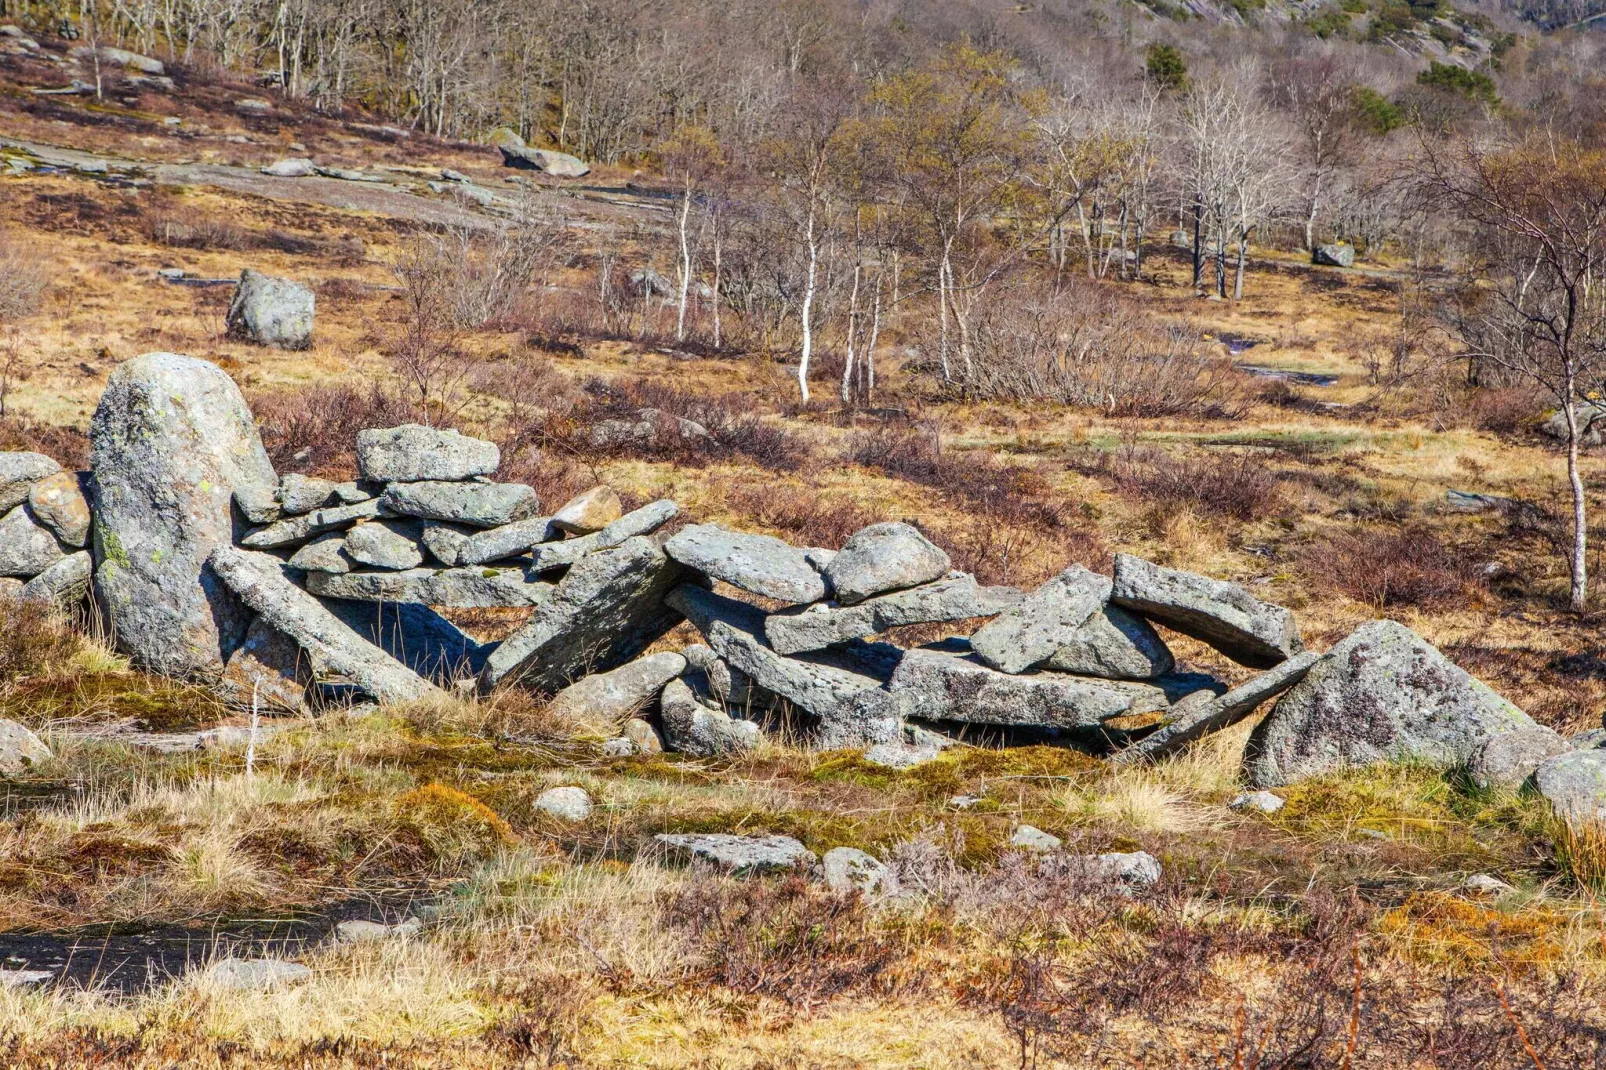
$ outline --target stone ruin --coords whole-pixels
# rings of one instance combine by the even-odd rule
[[[239,389],[217,366],[191,357],[152,352],[115,370],[91,424],[91,471],[73,475],[37,453],[0,454],[1,570],[21,596],[70,603],[92,593],[118,647],[146,670],[215,685],[230,702],[295,712],[330,701],[412,702],[449,689],[524,687],[613,735],[603,749],[617,755],[665,749],[706,757],[746,750],[771,730],[822,748],[865,748],[865,759],[899,767],[921,762],[967,736],[1064,741],[1121,762],[1158,761],[1278,700],[1251,737],[1244,765],[1252,786],[1273,786],[1342,767],[1405,758],[1467,768],[1486,786],[1518,787],[1543,763],[1577,749],[1461,670],[1409,629],[1388,620],[1367,623],[1323,655],[1304,649],[1292,612],[1256,598],[1244,587],[1117,554],[1111,578],[1074,565],[1030,592],[978,584],[910,524],[881,522],[855,533],[840,549],[798,548],[772,537],[695,523],[666,530],[682,511],[667,499],[625,513],[615,492],[600,486],[546,515],[532,487],[490,481],[500,462],[498,446],[451,431],[412,425],[359,432],[355,482],[275,474]],[[1178,668],[1156,624],[1201,641],[1259,674],[1237,687]],[[479,607],[527,608],[529,618],[501,643],[476,643],[436,610]],[[968,637],[907,649],[872,638],[904,625],[979,621]],[[702,633],[703,644],[643,655],[684,619]]]

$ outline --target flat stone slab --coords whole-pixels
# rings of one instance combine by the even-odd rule
[[[1308,651],[1295,655],[1281,664],[1220,696],[1201,693],[1198,699],[1177,703],[1165,724],[1155,732],[1117,754],[1114,759],[1121,762],[1154,760],[1177,753],[1199,739],[1237,723],[1250,715],[1264,702],[1282,693],[1301,681],[1319,658],[1318,654]]]
[[[1020,601],[1025,594],[1011,587],[982,587],[972,576],[960,574],[931,583],[867,599],[854,606],[830,607],[823,604],[771,615],[764,622],[764,634],[773,650],[783,655],[816,650],[905,625],[949,621],[993,615]]]
[[[666,684],[682,675],[687,667],[687,659],[681,653],[663,652],[642,657],[610,671],[586,676],[560,691],[548,705],[549,711],[576,722],[613,726],[650,704]]]
[[[1258,600],[1240,585],[1156,565],[1131,555],[1117,553],[1110,599],[1116,605],[1211,645],[1226,656],[1249,667],[1267,669],[1303,650],[1293,614],[1287,609]]]
[[[424,554],[419,538],[420,534],[418,524],[386,520],[373,520],[354,526],[344,537],[341,554],[360,565],[396,571],[416,568],[423,564]]]
[[[659,834],[654,837],[655,842],[671,850],[715,865],[737,876],[782,872],[813,864],[817,857],[799,841],[788,836],[742,836],[726,834]]]
[[[359,431],[356,437],[356,455],[360,477],[375,482],[406,482],[432,480],[455,481],[494,474],[500,463],[500,452],[495,443],[468,437],[454,430],[444,430],[416,424],[409,424],[391,428]]]
[[[999,672],[972,656],[929,649],[907,651],[888,685],[891,693],[904,699],[907,715],[923,719],[1006,726],[1034,726],[1095,729],[1111,719],[1164,710],[1170,704],[1162,687],[1133,682],[1110,681],[1045,672],[1018,675]]]
[[[349,505],[318,509],[303,515],[286,518],[250,532],[238,541],[240,546],[250,549],[274,549],[298,545],[323,532],[346,528],[360,521],[381,516],[380,502],[375,499]]]
[[[553,526],[550,517],[531,517],[488,530],[472,532],[460,541],[443,533],[436,536],[442,546],[436,556],[452,553],[455,559],[452,563],[464,565],[476,565],[501,561],[528,553],[536,545],[562,536]]]
[[[333,531],[316,536],[298,548],[287,562],[291,567],[311,572],[345,573],[361,566],[345,553],[345,532]]]
[[[873,596],[916,586],[939,579],[947,573],[951,563],[948,555],[911,525],[897,521],[870,525],[851,536],[826,567],[825,576],[837,600],[844,605],[853,605]]]
[[[732,531],[710,523],[686,527],[668,540],[664,550],[675,560],[708,576],[749,592],[791,603],[815,602],[827,597],[826,581],[807,559],[803,551],[775,537]]]
[[[1003,673],[1020,673],[1045,662],[1061,649],[1090,618],[1104,606],[1110,591],[1110,580],[1074,564],[1041,585],[973,634],[970,646],[979,660]]]
[[[529,547],[532,571],[541,572],[571,566],[589,554],[613,548],[623,544],[627,539],[652,533],[679,514],[679,505],[672,500],[661,499],[626,514],[598,532],[561,541],[544,543]],[[479,552],[471,547],[470,554]]]
[[[398,515],[458,523],[483,528],[493,528],[533,516],[539,507],[539,501],[533,489],[525,484],[428,481],[395,483],[387,487],[380,500],[384,508]]]
[[[388,572],[356,571],[340,574],[308,572],[307,590],[320,597],[375,602],[413,603],[450,608],[482,608],[539,606],[550,600],[553,585],[529,579],[522,570],[477,567],[448,569],[419,568]]]

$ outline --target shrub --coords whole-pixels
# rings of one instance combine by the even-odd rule
[[[361,430],[405,423],[413,417],[410,408],[399,398],[375,384],[365,390],[345,385],[313,385],[255,397],[250,400],[260,423],[263,442],[277,470],[347,477],[354,471],[355,435]]]
[[[1453,548],[1445,545],[1434,532],[1419,526],[1409,526],[1393,532],[1360,531],[1335,534],[1314,542],[1302,555],[1303,569],[1315,582],[1339,590],[1353,600],[1380,608],[1403,605],[1431,608],[1461,600],[1483,584],[1474,562]]]
[[[13,597],[0,597],[0,681],[15,682],[19,677],[34,675],[59,667],[79,650],[79,640],[63,618],[46,605]]]
[[[1154,43],[1149,46],[1145,53],[1145,66],[1148,77],[1164,90],[1182,93],[1188,86],[1188,72],[1186,62],[1180,50],[1170,44]]]
[[[1419,85],[1452,93],[1490,107],[1496,106],[1500,103],[1493,80],[1487,74],[1455,65],[1432,61],[1428,69],[1419,73],[1416,80]]]
[[[1052,500],[1053,487],[1037,467],[1001,459],[979,450],[945,454],[937,432],[885,427],[857,434],[850,440],[845,459],[877,470],[886,475],[939,490],[954,501],[986,514],[994,523],[1025,523],[1057,528],[1068,519],[1061,504]]]
[[[1110,477],[1120,490],[1154,505],[1173,508],[1192,508],[1204,513],[1245,521],[1262,518],[1279,511],[1282,504],[1280,484],[1276,474],[1267,467],[1264,455],[1251,452],[1213,453],[1178,457],[1158,448],[1126,447],[1112,453],[1099,453],[1097,463],[1083,469],[1089,473]]]

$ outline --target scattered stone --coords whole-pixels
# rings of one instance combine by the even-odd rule
[[[969,810],[974,808],[983,801],[983,796],[972,794],[960,794],[952,797],[948,801],[950,806],[960,810]]]
[[[827,592],[824,579],[808,562],[800,550],[774,537],[733,531],[711,524],[688,526],[670,538],[663,547],[670,557],[708,576],[749,592],[785,602],[806,603],[823,599]]]
[[[1514,887],[1506,882],[1488,874],[1474,874],[1468,876],[1462,884],[1463,890],[1473,895],[1497,898],[1502,897],[1515,891]]]
[[[636,536],[616,548],[588,555],[565,575],[542,606],[489,657],[480,683],[486,691],[504,682],[517,683],[539,693],[553,693],[589,672],[606,672],[634,658],[679,621],[680,613],[665,604],[665,595],[685,579],[685,570],[648,539]]]
[[[1333,771],[1387,761],[1415,760],[1446,767],[1462,766],[1493,735],[1537,727],[1526,714],[1454,664],[1414,632],[1394,621],[1380,620],[1363,625],[1317,660],[1300,683],[1284,694],[1253,735],[1245,757],[1251,786],[1271,787]]]
[[[236,507],[249,523],[267,525],[280,520],[285,514],[278,501],[276,489],[270,486],[246,486],[236,488],[233,496]]]
[[[1349,268],[1354,265],[1355,251],[1353,246],[1343,243],[1330,243],[1317,246],[1312,255],[1312,263],[1316,265]]]
[[[611,671],[586,676],[558,692],[549,705],[549,711],[575,723],[613,726],[647,706],[668,683],[682,674],[687,666],[686,658],[679,653],[665,652],[642,657]]]
[[[582,822],[588,818],[592,811],[593,805],[591,798],[582,788],[571,786],[565,786],[545,790],[534,800],[533,807],[537,811],[567,822]]]
[[[1115,881],[1127,886],[1148,887],[1159,882],[1163,874],[1160,862],[1147,851],[1131,852],[1113,852],[1083,857],[1083,861],[1091,875],[1106,880]]]
[[[1530,728],[1493,735],[1475,751],[1467,765],[1468,778],[1478,787],[1487,791],[1516,792],[1526,785],[1540,765],[1549,759],[1576,749],[1571,743],[1547,727],[1536,725]]]
[[[1015,847],[1035,852],[1048,852],[1060,850],[1063,840],[1028,824],[1017,825],[1009,843]]]
[[[230,656],[216,691],[224,701],[241,709],[251,709],[254,703],[261,713],[295,715],[306,706],[308,688],[312,686],[314,674],[312,659],[295,641],[259,616],[249,628],[242,643]]]
[[[423,931],[423,921],[417,917],[393,924],[363,920],[349,920],[338,923],[331,932],[336,943],[345,944],[376,943],[394,939],[403,939],[415,937]]]
[[[391,484],[380,498],[382,508],[399,515],[459,523],[482,528],[494,528],[531,517],[540,506],[533,489],[525,484],[419,481]]]
[[[132,69],[147,75],[160,76],[165,75],[165,67],[161,61],[123,49],[111,46],[100,46],[98,50],[99,60],[105,64]],[[70,54],[81,61],[92,62],[96,57],[97,49],[90,46],[81,46],[73,49]]]
[[[234,382],[213,363],[169,353],[148,353],[113,370],[90,427],[94,499],[95,594],[119,646],[140,667],[176,677],[218,678],[227,656],[243,638],[252,617],[204,566],[211,552],[232,542],[234,526],[231,503],[235,487],[275,485],[277,479],[245,402]]]
[[[355,504],[369,500],[375,496],[353,482],[341,483],[297,473],[287,473],[280,481],[276,498],[284,515],[300,515],[324,508]]]
[[[540,606],[550,599],[554,585],[528,579],[522,570],[474,567],[438,570],[421,568],[385,572],[307,573],[307,590],[318,597],[370,602],[412,603],[449,608],[487,608]]]
[[[534,170],[557,178],[578,178],[588,174],[591,168],[578,158],[566,153],[505,144],[498,146],[505,166],[518,169]]]
[[[530,547],[531,569],[537,573],[570,566],[589,554],[621,545],[628,538],[650,534],[679,514],[679,506],[671,500],[665,499],[651,503],[625,515],[599,532],[555,542],[544,543]]]
[[[742,836],[726,834],[699,834],[683,835],[659,834],[654,837],[655,841],[667,848],[716,865],[735,875],[754,875],[791,870],[813,864],[817,857],[799,841],[788,836]]]
[[[1546,760],[1533,774],[1533,781],[1539,793],[1549,801],[1557,814],[1565,820],[1575,823],[1606,822],[1606,749],[1587,749],[1571,751]]]
[[[1148,680],[1171,673],[1175,666],[1174,657],[1161,637],[1147,621],[1116,606],[1106,604],[1100,611],[1095,611],[1042,666],[1047,669],[1075,674],[1118,679]]]
[[[943,748],[929,743],[915,744],[899,740],[874,744],[863,752],[862,759],[867,763],[893,769],[902,770],[929,763],[942,756]]]
[[[827,887],[838,892],[858,891],[866,895],[879,895],[894,893],[897,887],[896,879],[888,867],[865,851],[849,847],[837,847],[826,852],[822,859],[823,880]]]
[[[362,478],[375,482],[455,481],[492,475],[500,464],[500,450],[494,443],[468,437],[454,430],[443,430],[416,424],[409,424],[391,428],[358,431],[356,438],[356,453],[359,472]]]
[[[260,169],[262,174],[277,177],[296,178],[309,177],[315,174],[317,169],[310,159],[302,158],[282,159]]]
[[[51,530],[37,523],[27,503],[13,508],[0,519],[0,576],[34,577],[66,558],[66,552]]]
[[[377,518],[381,512],[380,502],[376,499],[354,504],[316,510],[302,515],[289,517],[250,532],[238,541],[241,546],[252,549],[273,549],[297,545],[323,532],[349,527],[357,522]]]
[[[1116,554],[1111,601],[1121,607],[1207,643],[1230,658],[1249,667],[1268,669],[1303,650],[1293,615],[1287,609],[1259,601],[1240,585],[1165,568],[1126,554]]]
[[[977,658],[993,668],[1005,673],[1020,673],[1045,662],[1070,641],[1088,620],[1104,606],[1110,591],[1110,581],[1078,565],[1073,565],[1040,586],[973,634],[970,645]]]
[[[665,684],[660,699],[660,718],[663,741],[667,749],[700,757],[712,757],[742,752],[756,747],[761,740],[761,732],[757,723],[732,718],[722,710],[710,708],[699,702],[689,686],[678,678]]]
[[[599,484],[567,502],[551,517],[551,524],[560,531],[573,535],[584,535],[599,531],[620,518],[622,514],[622,504],[617,493],[609,486]]]
[[[622,730],[622,738],[629,740],[638,753],[651,754],[662,753],[664,749],[661,737],[656,728],[649,722],[640,718],[633,718],[626,722]]]
[[[248,268],[242,272],[226,317],[229,337],[258,344],[289,350],[310,349],[314,325],[316,298],[311,290],[291,280],[270,276]]]
[[[344,537],[343,553],[353,561],[377,568],[398,571],[416,568],[423,563],[423,551],[418,541],[419,532],[416,525],[388,520],[374,520],[356,525]]]
[[[850,607],[834,608],[821,604],[768,616],[763,627],[771,648],[784,655],[820,649],[909,624],[949,621],[993,615],[1020,601],[1023,592],[1007,587],[982,587],[968,574],[959,574],[936,582],[871,598]]]
[[[587,436],[592,447],[606,449],[642,445],[663,439],[693,442],[713,443],[713,437],[703,424],[673,415],[654,408],[637,409],[636,420],[620,419],[608,419],[597,422],[588,429]]]
[[[60,559],[27,582],[21,589],[20,597],[26,600],[37,600],[65,607],[71,606],[82,600],[88,594],[93,572],[92,558],[89,552],[81,550]],[[5,527],[0,521],[0,531]]]
[[[34,484],[28,491],[28,504],[35,519],[49,529],[60,541],[68,546],[80,548],[87,546],[92,520],[92,515],[82,484],[87,473],[80,473],[60,471]]]
[[[470,183],[471,179],[467,176],[459,172],[449,168],[445,168],[440,171],[441,178],[447,181],[458,183]]]
[[[235,109],[243,113],[257,115],[265,114],[271,112],[273,107],[270,101],[260,98],[240,98],[235,101],[234,105]]]
[[[312,978],[312,971],[304,965],[277,960],[246,960],[229,957],[215,962],[208,972],[209,982],[226,991],[245,992],[267,991],[300,983]]]
[[[605,740],[600,748],[605,757],[629,757],[638,753],[638,747],[631,739],[621,736]]]
[[[34,485],[61,472],[61,466],[51,458],[35,452],[12,451],[0,453],[0,511],[8,511],[27,500]]]
[[[916,586],[943,578],[950,568],[950,557],[911,525],[895,522],[870,525],[852,535],[830,562],[825,574],[838,602],[843,605],[853,605],[875,595]]]
[[[1154,760],[1177,753],[1204,736],[1220,731],[1247,718],[1266,701],[1284,692],[1302,680],[1319,658],[1315,652],[1301,652],[1219,697],[1202,691],[1174,705],[1160,728],[1137,743],[1120,751],[1114,758],[1120,762]]]
[[[980,724],[1074,728],[1095,728],[1112,719],[1165,710],[1169,705],[1165,691],[1159,686],[1133,682],[1099,680],[1049,672],[1015,676],[992,669],[973,656],[925,648],[906,651],[888,686],[893,695],[907,695],[913,713],[923,719]]]
[[[317,536],[298,549],[289,559],[288,563],[291,567],[311,572],[341,574],[351,571],[354,561],[344,553],[346,534],[336,531]]]
[[[26,772],[38,765],[50,760],[53,756],[51,751],[36,734],[16,721],[0,718],[0,774],[14,775]]]
[[[49,970],[7,969],[0,969],[0,989],[19,989],[39,987],[49,983],[54,977],[54,973]]]
[[[1600,446],[1606,437],[1602,433],[1606,426],[1606,404],[1582,400],[1575,403],[1574,412],[1580,443],[1586,446]],[[1558,409],[1549,415],[1540,425],[1539,429],[1541,433],[1553,439],[1565,441],[1569,437],[1565,410]]]
[[[1252,810],[1264,813],[1273,813],[1279,811],[1286,805],[1284,799],[1269,791],[1260,790],[1238,794],[1229,805],[1233,810]]]

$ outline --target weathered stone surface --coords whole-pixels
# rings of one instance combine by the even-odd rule
[[[551,518],[553,526],[563,532],[574,535],[584,535],[599,531],[620,518],[622,514],[622,504],[617,493],[608,485],[599,485],[584,492],[564,504]]]
[[[52,758],[52,752],[32,731],[17,722],[7,719],[0,719],[0,773],[11,775],[22,773]]]
[[[233,496],[235,504],[242,516],[252,524],[267,525],[282,519],[284,511],[279,503],[277,491],[275,487],[251,485],[236,488]]]
[[[571,786],[549,788],[534,799],[533,808],[537,811],[567,822],[584,822],[590,815],[594,806],[590,797],[582,788]]]
[[[614,726],[650,704],[667,683],[683,674],[688,663],[680,653],[664,652],[639,658],[612,671],[585,676],[557,693],[549,705],[549,710],[575,723]]]
[[[588,442],[594,447],[603,449],[643,445],[654,441],[713,442],[712,435],[703,424],[667,413],[654,407],[637,410],[636,420],[622,419],[607,419],[596,422],[587,429]]]
[[[436,693],[436,689],[417,674],[359,635],[320,603],[292,583],[284,574],[282,563],[269,555],[255,554],[230,547],[218,547],[209,561],[216,574],[272,627],[291,638],[315,659],[320,668],[345,678],[381,702],[399,702],[420,699]]]
[[[275,497],[284,515],[300,515],[319,509],[359,503],[375,496],[363,489],[355,482],[337,482],[296,473],[286,473],[281,480]]]
[[[685,579],[686,571],[646,538],[635,537],[612,549],[591,554],[569,571],[557,585],[550,600],[538,608],[525,625],[506,639],[489,658],[480,683],[487,690],[503,682],[516,683],[536,692],[553,693],[589,672],[608,671],[630,660],[679,622],[680,613],[664,604],[665,595]]]
[[[0,453],[0,511],[8,511],[27,500],[31,488],[37,483],[62,471],[61,466],[51,458],[35,452],[13,451]]]
[[[362,430],[356,436],[357,464],[362,478],[376,482],[451,481],[492,475],[500,464],[500,450],[494,443],[468,437],[454,430],[444,430],[408,423],[394,428]]]
[[[590,167],[577,157],[561,152],[504,144],[498,146],[506,166],[520,169],[533,170],[559,178],[581,178],[590,172]]]
[[[118,644],[140,667],[171,675],[217,678],[227,655],[241,641],[252,617],[222,583],[204,569],[209,554],[232,541],[234,522],[230,500],[236,487],[276,485],[277,479],[239,389],[222,370],[207,362],[170,353],[150,353],[124,363],[113,371],[90,426],[94,520],[95,593]]]
[[[444,684],[477,676],[494,644],[479,644],[451,622],[424,604],[359,601],[328,599],[323,604],[352,630],[425,678]]]
[[[1286,661],[1222,695],[1213,697],[1207,691],[1173,706],[1161,728],[1116,755],[1116,761],[1129,762],[1157,759],[1177,753],[1196,740],[1237,723],[1252,714],[1261,704],[1299,683],[1318,659],[1317,653],[1307,651],[1293,656]]]
[[[1106,602],[1110,588],[1110,580],[1074,564],[1040,586],[973,634],[970,647],[982,662],[1003,672],[1019,673],[1045,662],[1075,637],[1076,633]]]
[[[288,564],[292,567],[307,571],[339,574],[351,571],[354,566],[353,560],[343,552],[346,536],[344,532],[334,531],[315,537],[297,550],[289,559]]]
[[[357,919],[340,922],[333,929],[332,936],[337,943],[348,944],[374,943],[417,936],[424,928],[422,920],[415,917],[393,924]]]
[[[1303,649],[1291,611],[1260,601],[1239,585],[1159,566],[1130,555],[1116,554],[1111,602],[1209,644],[1233,660],[1253,668],[1270,668]]]
[[[419,541],[420,531],[416,524],[387,520],[373,520],[357,525],[345,534],[343,553],[353,561],[376,568],[398,571],[416,568],[423,563],[424,555]]]
[[[460,542],[449,536],[438,536],[443,542],[443,549],[456,552],[458,564],[473,565],[497,562],[529,553],[532,547],[551,539],[560,539],[561,535],[546,517],[531,517],[492,529],[477,531],[466,529],[467,537]]]
[[[1270,787],[1345,768],[1392,760],[1410,759],[1448,767],[1463,765],[1493,735],[1536,727],[1526,714],[1451,662],[1418,635],[1394,621],[1380,620],[1361,626],[1313,664],[1302,681],[1283,696],[1252,736],[1246,758],[1251,786]]]
[[[1059,850],[1063,844],[1060,838],[1028,824],[1022,824],[1017,827],[1011,837],[1010,844],[1015,847],[1034,852],[1049,852]]]
[[[692,644],[682,649],[681,653],[686,659],[688,667],[684,677],[701,701],[724,708],[746,709],[754,700],[756,689],[747,675],[738,669],[734,669],[705,644]]]
[[[60,559],[23,585],[20,595],[23,599],[43,601],[62,606],[69,606],[82,600],[88,592],[93,570],[91,555],[88,551],[81,550]]]
[[[381,497],[382,508],[396,514],[465,524],[482,528],[494,528],[533,516],[540,504],[533,489],[524,484],[430,481],[390,484]]]
[[[814,863],[817,857],[799,841],[788,836],[741,836],[726,834],[698,834],[684,835],[660,834],[654,837],[657,843],[674,852],[687,854],[696,859],[712,863],[736,875],[755,875],[789,870]]]
[[[1286,801],[1272,792],[1261,790],[1237,794],[1229,805],[1232,810],[1251,810],[1264,813],[1273,813],[1283,809]]]
[[[28,504],[36,520],[51,531],[60,541],[70,547],[81,548],[87,546],[93,516],[82,484],[88,474],[62,471],[47,477],[32,486],[28,492]]]
[[[1490,737],[1471,757],[1467,766],[1468,779],[1484,790],[1515,792],[1522,788],[1546,760],[1576,749],[1571,743],[1549,728],[1537,725],[1531,729],[1500,733]]]
[[[1112,852],[1081,857],[1080,861],[1089,875],[1095,878],[1119,883],[1131,887],[1146,887],[1158,883],[1163,876],[1160,861],[1146,851],[1131,852]]]
[[[1606,750],[1596,748],[1571,751],[1546,760],[1534,771],[1533,780],[1538,792],[1549,801],[1558,816],[1574,824],[1606,822]]]
[[[1312,263],[1321,266],[1331,266],[1347,268],[1354,266],[1355,250],[1353,246],[1345,243],[1330,243],[1320,245],[1312,252]]]
[[[372,519],[380,515],[380,502],[376,499],[354,504],[318,509],[304,515],[288,517],[248,533],[240,539],[240,545],[253,549],[274,549],[297,545],[316,535],[329,531],[349,527],[359,521]]]
[[[1463,890],[1474,896],[1500,897],[1515,891],[1513,886],[1489,874],[1472,874],[1467,877],[1462,885]]]
[[[865,851],[849,847],[837,847],[826,852],[822,859],[823,882],[832,890],[840,892],[858,891],[867,895],[882,895],[897,892],[897,880],[888,867]]]
[[[37,522],[27,504],[15,506],[0,519],[0,576],[34,577],[64,559],[66,551],[51,531]]]
[[[310,348],[314,326],[316,298],[311,290],[291,280],[270,276],[248,268],[243,271],[225,318],[230,338],[288,350],[302,350]]]
[[[822,604],[771,615],[765,621],[765,635],[773,649],[784,655],[814,650],[910,624],[959,620],[996,614],[1023,599],[1023,593],[1010,587],[982,587],[968,574],[959,574],[928,584],[875,597],[849,607],[835,608]]]
[[[307,590],[320,597],[375,602],[413,603],[451,608],[484,608],[538,606],[549,600],[553,585],[527,579],[522,570],[476,567],[435,570],[426,567],[393,572],[307,573]]]
[[[286,177],[290,178],[309,177],[315,174],[317,169],[311,159],[303,158],[287,158],[279,160],[260,169],[261,173],[274,177]]]
[[[626,722],[621,731],[621,737],[631,742],[636,752],[645,754],[662,753],[664,749],[660,734],[650,722],[640,718],[632,718]]]
[[[888,687],[892,694],[906,697],[908,715],[923,719],[999,725],[1092,728],[1112,719],[1163,710],[1169,705],[1164,689],[1144,683],[1100,680],[1048,672],[1017,675],[996,671],[975,657],[943,650],[917,649],[905,653]]]
[[[50,970],[38,970],[3,968],[0,972],[0,989],[24,989],[40,987],[52,981],[56,975]]]
[[[1170,673],[1175,665],[1172,653],[1152,626],[1146,621],[1116,606],[1106,604],[1101,610],[1095,611],[1042,666],[1047,669],[1083,675],[1120,679],[1147,680]]]
[[[912,587],[942,578],[948,571],[951,563],[948,555],[912,526],[904,523],[889,522],[870,525],[851,536],[826,567],[825,576],[838,602],[844,605],[853,605],[873,596]]]
[[[786,602],[803,603],[818,601],[827,595],[825,580],[807,561],[802,551],[774,537],[733,531],[711,524],[688,526],[670,538],[665,545],[665,552],[674,559],[708,576],[749,592]]]
[[[209,984],[223,990],[234,992],[260,992],[286,987],[309,980],[313,974],[310,968],[300,964],[277,960],[247,960],[230,957],[215,962],[207,972]]]
[[[532,560],[531,571],[542,572],[572,565],[588,554],[620,545],[628,538],[650,534],[679,514],[679,505],[672,500],[662,499],[628,513],[598,533],[530,546],[529,550]],[[472,552],[480,552],[475,547]]]
[[[260,710],[267,713],[297,714],[304,708],[314,675],[311,657],[292,639],[259,616],[247,631],[244,641],[230,656],[217,690],[224,701],[243,709],[250,709],[254,698]]]
[[[757,746],[761,739],[761,731],[756,723],[732,718],[722,710],[711,708],[700,703],[686,683],[676,678],[664,686],[660,699],[660,720],[664,745],[669,750],[701,757],[710,757],[741,752]]]
[[[439,562],[449,567],[481,563],[462,560],[462,554],[470,540],[478,532],[474,529],[437,521],[427,521],[422,525],[421,541],[426,550]]]
[[[165,74],[165,66],[161,61],[125,49],[104,45],[98,48],[99,60],[109,65],[128,68],[149,76],[161,76]],[[71,54],[75,59],[92,63],[97,53],[96,48],[87,45],[73,48]]]

